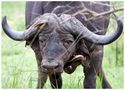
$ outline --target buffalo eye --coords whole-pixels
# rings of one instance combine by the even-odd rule
[[[46,41],[46,39],[39,39],[41,43],[47,42]]]
[[[64,46],[68,48],[73,42],[73,40],[64,40],[63,42]]]
[[[46,45],[47,39],[46,37],[39,37],[39,42],[42,47],[44,47]]]

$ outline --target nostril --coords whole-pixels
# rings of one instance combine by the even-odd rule
[[[59,67],[59,65],[58,63],[55,67],[55,69]]]
[[[42,65],[43,68],[47,68],[47,65]]]
[[[49,63],[51,64],[43,64],[42,67],[46,69],[55,69],[59,67],[59,64],[55,64]]]

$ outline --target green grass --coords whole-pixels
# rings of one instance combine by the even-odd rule
[[[37,80],[37,66],[35,56],[33,52],[30,47],[25,47],[25,42],[20,42],[14,41],[7,37],[2,30],[2,41],[1,46],[2,52],[1,50],[2,57],[1,66],[2,70],[1,75],[1,83],[2,88],[36,88]],[[116,47],[115,49],[116,42],[113,43],[109,45],[105,46],[104,52],[103,65],[104,71],[108,80],[113,88],[118,88],[122,89],[124,86],[124,73],[123,68],[124,70],[123,59],[123,50],[124,46],[123,41],[123,35],[117,40],[118,44],[118,50],[119,48],[118,54],[118,58],[119,60],[117,66],[116,63]],[[25,26],[24,19],[24,8],[25,2],[2,2],[2,18],[5,14],[6,15],[9,22],[9,25],[13,27],[14,29],[19,30],[24,30]],[[62,74],[63,80],[63,88],[83,88],[83,81],[84,77],[83,70],[81,66],[79,66],[76,71],[72,74],[71,75],[64,73]],[[51,88],[49,81],[49,79],[43,88]],[[99,80],[97,80],[97,87],[100,88],[101,88]],[[121,13],[119,13],[117,14],[121,15]],[[112,29],[114,28],[110,27],[108,27]],[[123,5],[121,2],[120,5]]]

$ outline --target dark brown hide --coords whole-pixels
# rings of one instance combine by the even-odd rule
[[[19,32],[12,30],[9,26],[5,16],[2,21],[2,26],[5,33],[11,38],[18,41],[22,41],[26,40],[26,45],[30,45],[33,50],[35,54],[38,66],[38,79],[37,88],[43,88],[44,85],[47,79],[47,77],[49,77],[52,88],[61,88],[62,86],[62,80],[61,73],[64,71],[69,74],[73,73],[78,65],[82,65],[84,67],[83,71],[85,75],[84,82],[83,81],[84,88],[96,88],[96,77],[101,75],[102,83],[102,87],[105,88],[112,88],[106,79],[106,78],[102,68],[103,49],[103,45],[108,44],[116,40],[121,34],[123,29],[123,25],[121,21],[116,16],[116,20],[118,24],[117,30],[110,35],[109,36],[103,35],[106,33],[109,22],[109,16],[104,16],[94,20],[89,21],[85,21],[85,17],[91,17],[91,15],[87,13],[80,13],[73,17],[72,18],[71,16],[78,11],[87,8],[98,13],[104,12],[110,10],[109,5],[108,7],[109,2],[101,2],[104,4],[108,4],[106,5],[101,5],[96,3],[90,2],[75,2],[68,1],[58,2],[54,1],[46,2],[41,2],[35,1],[37,2],[26,2],[26,31]],[[68,18],[64,18],[67,17],[71,17],[71,18],[65,22],[64,21]]]
[[[28,26],[31,22],[35,18],[44,13],[52,12],[58,14],[56,15],[61,15],[63,13],[68,14],[72,14],[78,11],[79,10],[84,9],[83,5],[84,5],[88,8],[94,11],[99,13],[102,12],[110,10],[108,9],[110,8],[106,6],[102,6],[97,4],[92,4],[89,2],[40,2],[27,2],[26,5],[26,26]],[[87,61],[90,61],[90,67],[84,67],[85,78],[84,83],[84,87],[87,88],[96,88],[96,75],[102,72],[102,65],[103,50],[103,46],[101,45],[96,45],[96,47],[93,43],[87,42],[89,41],[84,40],[84,42],[79,42],[77,45],[77,50],[75,54],[73,55],[77,55],[81,54],[87,56]],[[94,32],[98,33],[97,29],[98,30],[105,30],[103,31],[102,31],[98,34],[104,34],[106,33],[109,21],[109,18],[107,17],[100,18],[96,20],[88,22],[85,21],[82,15],[81,16],[80,14],[75,17],[80,20],[88,29]],[[68,62],[64,65],[64,69],[67,73],[71,73],[74,72],[75,68],[81,63],[80,60],[79,60],[75,62]],[[107,81],[103,72],[103,77],[102,87],[105,88],[111,88],[111,87]],[[32,47],[34,47],[33,50],[34,50],[40,46],[38,44],[38,46],[34,44]],[[56,85],[55,84],[53,81],[56,79],[50,79],[52,84]],[[37,62],[41,63],[40,59],[37,58]],[[38,43],[39,42],[37,38],[34,43]],[[40,52],[36,50],[35,53],[39,53],[41,53]],[[71,69],[72,68],[67,69],[67,68],[71,66],[73,68]],[[36,54],[36,57],[40,57],[38,55]],[[41,86],[36,86],[39,88],[41,88]],[[107,2],[103,2],[106,3],[107,5]],[[69,58],[72,59],[73,57]],[[39,64],[38,68],[40,66]],[[58,80],[60,81],[62,79]],[[88,65],[87,63],[86,65]],[[96,73],[95,71],[96,69]],[[59,83],[61,82],[57,82]],[[61,87],[60,85],[59,87]]]

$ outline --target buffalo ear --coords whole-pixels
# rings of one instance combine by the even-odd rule
[[[77,44],[77,51],[80,55],[84,55],[89,57],[90,55],[89,50],[85,43],[83,39],[82,38],[79,42],[79,44]]]
[[[84,40],[85,39],[81,39],[79,42],[78,46],[76,47],[78,47],[77,51],[78,49],[77,53],[84,56],[85,60],[82,60],[81,64],[86,67],[90,67],[90,48],[86,46],[86,44]]]

